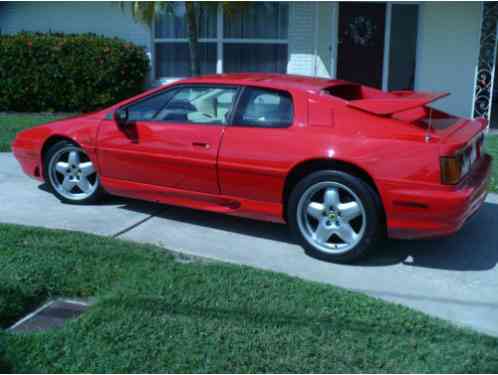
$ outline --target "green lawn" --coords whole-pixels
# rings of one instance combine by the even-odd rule
[[[476,334],[403,307],[330,286],[305,281],[279,274],[226,264],[204,262],[180,263],[170,254],[156,247],[78,233],[40,229],[11,225],[0,225],[0,323],[5,327],[20,315],[51,296],[96,296],[97,302],[77,320],[67,323],[63,329],[43,333],[17,335],[0,333],[3,366],[10,371],[31,373],[60,372],[187,372],[273,372],[463,372],[492,373],[498,371],[498,339]]]
[[[69,116],[68,114],[10,114],[0,113],[0,152],[10,151],[10,145],[15,137],[15,134],[21,130],[61,118]]]
[[[485,144],[488,153],[492,155],[494,159],[493,164],[493,168],[492,177],[489,190],[493,191],[498,193],[498,135],[491,135],[487,137]]]

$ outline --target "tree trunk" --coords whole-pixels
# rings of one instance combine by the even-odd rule
[[[197,21],[195,9],[195,3],[190,1],[185,2],[186,9],[187,25],[188,31],[189,45],[191,65],[191,72],[192,76],[196,76],[200,75],[199,47],[198,38],[198,34]]]

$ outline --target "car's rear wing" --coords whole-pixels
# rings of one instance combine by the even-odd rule
[[[400,91],[393,91],[388,93],[388,95],[348,101],[348,105],[354,108],[380,116],[389,116],[395,113],[406,111],[415,108],[423,106],[449,95],[449,93],[445,92],[434,93],[428,92]]]

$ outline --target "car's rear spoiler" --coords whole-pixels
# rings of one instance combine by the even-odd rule
[[[400,91],[393,91],[384,96],[385,95],[365,99],[353,100],[348,102],[348,106],[381,116],[387,116],[422,106],[449,95],[449,93],[445,92],[434,93],[426,92]]]

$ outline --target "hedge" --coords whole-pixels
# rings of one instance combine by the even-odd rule
[[[24,33],[0,36],[0,111],[40,112],[38,111],[84,112],[107,106],[138,93],[143,90],[146,76],[149,68],[149,62],[144,49],[117,38],[111,38],[90,34]]]

